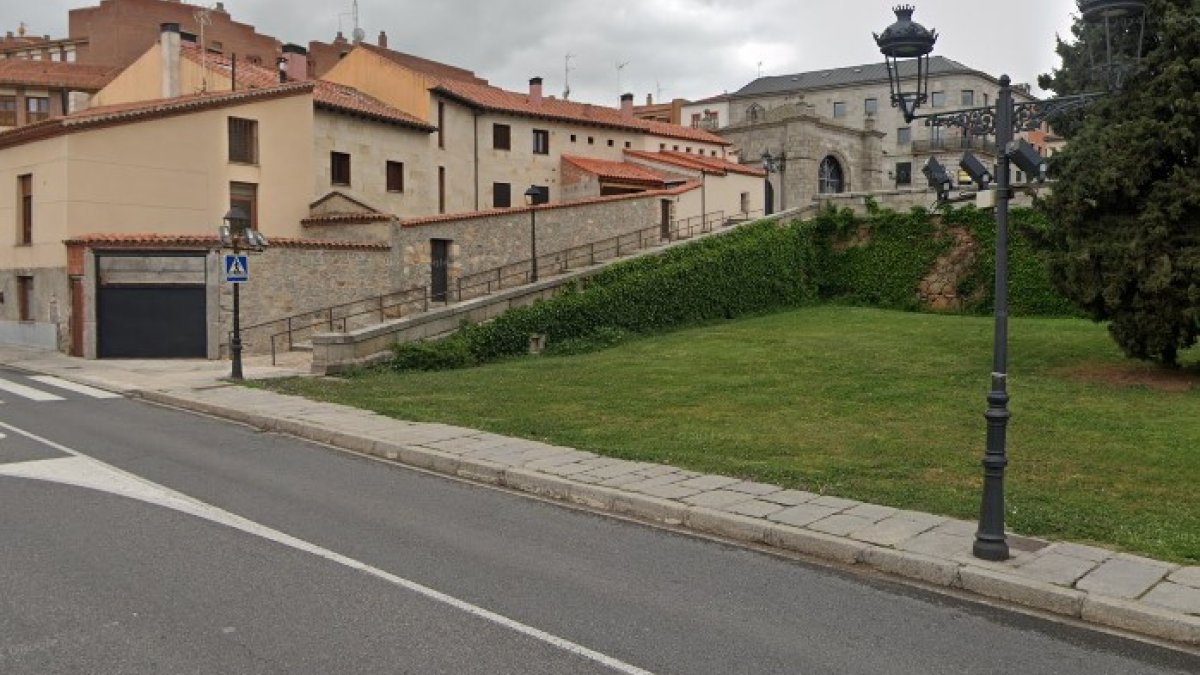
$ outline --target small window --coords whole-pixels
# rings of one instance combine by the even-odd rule
[[[835,102],[833,105],[833,118],[842,118],[846,117],[847,113],[847,107],[845,102]]]
[[[613,139],[608,139],[607,142],[607,146],[610,147],[614,147],[614,143],[615,144]]]
[[[593,145],[594,143],[594,137],[589,136],[587,140],[587,141],[589,145]]]
[[[692,153],[692,149],[690,146],[685,148],[685,152],[688,154],[690,154]]]
[[[741,213],[748,213],[750,209],[750,192],[740,192],[740,209]]]
[[[946,103],[946,95],[944,91],[936,91],[932,93],[932,106],[936,108],[939,107],[945,107]]]
[[[665,151],[666,149],[666,144],[664,143],[660,143],[660,151]]]
[[[0,127],[15,127],[17,124],[17,100],[15,95],[0,95]]]
[[[897,145],[907,145],[911,143],[911,128],[909,127],[897,128]]]
[[[348,153],[335,152],[331,152],[331,183],[335,185],[349,186],[351,183],[351,157]]]
[[[864,110],[865,114],[876,114],[878,110],[878,100],[875,98],[868,98],[864,100]]]
[[[904,186],[911,185],[912,181],[912,162],[898,162],[895,167],[895,182],[897,186]]]
[[[570,142],[573,143],[577,142],[577,137],[575,134],[571,134],[570,137]]]
[[[438,166],[438,204],[439,214],[444,214],[446,211],[446,171],[444,166]]]
[[[440,148],[445,148],[444,137],[445,107],[445,103],[439,101],[437,109],[437,124],[438,146]]]
[[[33,278],[30,276],[17,276],[17,294],[18,316],[19,321],[27,322],[33,320],[32,310]]]
[[[232,117],[228,117],[228,136],[229,162],[256,164],[258,160],[257,153],[257,121]]]
[[[511,206],[511,184],[507,183],[501,183],[497,182],[493,184],[493,208],[507,208]]]
[[[400,193],[404,192],[404,165],[402,162],[390,161],[386,161],[386,183],[388,192]]]
[[[27,122],[32,123],[49,119],[50,115],[49,110],[49,97],[27,97]]]
[[[549,131],[546,130],[534,129],[532,133],[533,147],[533,153],[545,155],[549,153]]]
[[[511,150],[511,127],[506,124],[493,124],[493,148],[499,150]]]
[[[22,245],[28,245],[32,243],[33,218],[32,195],[32,174],[18,176],[19,211],[18,215],[19,225],[19,234],[18,243]]]
[[[624,146],[624,148],[629,149],[633,146],[632,145],[630,141],[625,141]]]
[[[252,183],[234,182],[230,182],[230,207],[239,207],[249,216],[250,222],[250,228],[258,229],[257,208],[257,184]]]
[[[680,146],[676,145],[673,146],[673,151],[677,152],[680,150]]]
[[[961,95],[961,104],[965,107],[973,107],[975,104],[975,92],[972,90],[962,90]]]

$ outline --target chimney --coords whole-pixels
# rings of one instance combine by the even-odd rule
[[[385,32],[381,30],[378,37],[378,46],[381,48],[388,49],[388,43],[387,36]]]
[[[653,99],[652,94],[648,93],[646,97],[646,105],[648,106],[653,105]]]
[[[333,41],[333,45],[343,45],[347,44],[347,40],[343,34],[340,30],[336,33],[335,39]]]
[[[542,101],[543,78],[539,77],[530,78],[529,85],[529,102],[534,105],[540,105]]]
[[[634,95],[631,93],[626,93],[621,96],[621,111],[622,117],[629,119],[633,119],[633,107]]]
[[[304,81],[308,79],[308,66],[307,51],[304,47],[294,44],[289,43],[282,46],[282,59],[281,70],[285,70],[286,74],[286,81]]]
[[[178,23],[163,23],[160,27],[160,38],[162,73],[162,98],[173,98],[181,95],[181,76],[180,71],[181,63],[181,42],[180,27]]]

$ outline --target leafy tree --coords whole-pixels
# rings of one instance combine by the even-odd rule
[[[1152,0],[1148,3],[1150,48],[1140,69],[1120,92],[1089,107],[1067,148],[1052,162],[1057,182],[1046,206],[1056,224],[1050,273],[1057,288],[1097,321],[1109,321],[1112,337],[1129,356],[1175,366],[1181,351],[1195,344],[1200,333],[1200,46],[1200,0]],[[1065,64],[1046,83],[1069,90],[1086,83],[1088,63],[1079,46],[1059,45]]]

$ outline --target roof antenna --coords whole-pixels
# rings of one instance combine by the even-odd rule
[[[618,94],[623,96],[624,92],[622,78],[624,68],[629,65],[629,61],[624,62],[618,62],[616,65],[617,74]]]
[[[757,77],[762,79],[763,75],[763,63],[764,62],[760,61],[757,64]]]
[[[565,63],[564,72],[564,84],[563,99],[564,101],[568,100],[571,93],[569,79],[569,75],[572,70],[574,70],[570,65],[571,59],[575,58],[575,54],[567,53],[564,59]]]
[[[364,29],[360,27],[359,14],[359,6],[357,0],[353,0],[352,7],[352,12],[354,24],[354,29],[352,35],[354,44],[358,44],[364,41],[366,34]]]
[[[199,48],[201,60],[201,82],[200,89],[198,93],[202,94],[207,93],[208,87],[208,69],[207,65],[208,57],[208,51],[206,45],[206,26],[211,25],[211,20],[210,9],[206,7],[200,7],[194,12],[193,16],[199,28]]]

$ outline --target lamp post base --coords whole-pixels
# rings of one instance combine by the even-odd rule
[[[981,539],[978,534],[973,546],[973,555],[977,558],[988,561],[999,562],[1007,560],[1010,558],[1009,546],[1005,540],[1001,540]]]

